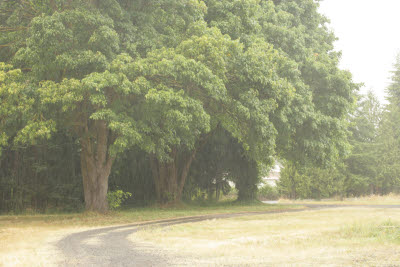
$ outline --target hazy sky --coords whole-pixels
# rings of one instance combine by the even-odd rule
[[[341,67],[351,71],[356,82],[363,82],[365,85],[361,92],[365,92],[369,89],[373,90],[382,102],[385,95],[384,91],[390,81],[390,71],[392,70],[396,55],[400,52],[400,0],[324,0],[320,2],[320,11],[328,17],[331,21],[330,27],[339,39],[335,45],[337,50],[341,50],[342,54]]]

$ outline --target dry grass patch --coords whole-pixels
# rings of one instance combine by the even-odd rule
[[[56,266],[63,259],[63,255],[56,249],[55,243],[66,235],[74,232],[86,230],[88,228],[76,227],[63,227],[65,228],[47,226],[31,227],[19,227],[14,227],[0,228],[0,266]]]
[[[236,202],[228,201],[226,202],[212,203],[208,205],[182,205],[174,207],[158,207],[160,206],[137,208],[129,208],[119,211],[113,211],[106,214],[101,214],[89,212],[80,213],[58,214],[44,214],[22,215],[0,215],[0,229],[12,226],[25,227],[31,227],[35,226],[40,227],[50,227],[91,226],[102,226],[117,225],[156,220],[193,216],[212,214],[232,213],[241,212],[255,212],[294,209],[304,208],[302,206],[286,204],[274,205],[259,203],[242,204]]]
[[[131,240],[147,242],[162,249],[166,249],[173,253],[184,254],[188,257],[194,259],[195,263],[207,265],[253,265],[326,266],[365,266],[400,265],[400,244],[398,237],[393,237],[393,233],[398,234],[397,226],[400,222],[400,210],[394,209],[367,209],[344,208],[331,210],[308,211],[299,213],[273,214],[239,218],[207,221],[182,225],[177,225],[166,228],[151,228],[141,231],[130,236]],[[363,225],[359,229],[356,225]]]
[[[278,203],[285,204],[306,204],[310,203],[315,204],[333,204],[356,205],[400,205],[400,195],[391,193],[383,196],[379,195],[374,195],[359,197],[349,198],[345,198],[341,200],[339,198],[329,199],[325,199],[321,201],[315,200],[298,200],[280,199]]]
[[[63,214],[47,215],[10,215],[0,216],[0,266],[52,266],[63,260],[63,255],[59,253],[55,245],[63,237],[69,234],[94,228],[100,226],[121,225],[146,221],[180,217],[210,214],[239,212],[260,211],[279,210],[292,208],[296,209],[301,207],[288,205],[240,204],[232,202],[227,202],[206,206],[191,206],[185,205],[169,208],[158,207],[134,208],[106,214],[88,213]],[[89,242],[96,242],[96,240],[92,240]]]

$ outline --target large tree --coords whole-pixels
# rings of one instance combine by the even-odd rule
[[[340,54],[333,50],[334,35],[327,27],[328,20],[318,12],[318,3],[312,0],[290,1],[221,1],[207,0],[208,10],[206,19],[210,25],[218,27],[223,32],[235,39],[239,38],[245,49],[253,44],[257,38],[269,43],[283,55],[290,59],[293,67],[280,68],[278,74],[286,79],[295,89],[290,99],[277,100],[278,108],[269,116],[277,133],[274,143],[277,152],[276,156],[291,162],[298,167],[307,165],[310,169],[312,165],[322,168],[335,168],[350,152],[348,125],[347,116],[354,106],[355,98],[354,92],[359,85],[352,83],[351,73],[339,69]]]
[[[108,178],[115,155],[120,151],[138,141],[140,137],[133,122],[127,114],[131,106],[127,96],[135,95],[135,86],[120,71],[125,56],[117,56],[123,52],[129,51],[129,43],[126,39],[127,34],[132,28],[125,17],[123,10],[113,1],[49,1],[55,5],[36,1],[18,4],[5,23],[14,23],[16,19],[28,25],[23,33],[27,40],[8,48],[16,51],[11,60],[18,67],[25,71],[25,80],[37,88],[34,93],[42,106],[40,112],[48,122],[68,131],[78,138],[81,148],[81,164],[86,208],[89,210],[104,211],[108,209],[106,197],[108,186]],[[32,135],[36,134],[34,121],[28,121],[26,128],[32,131]],[[11,32],[6,36],[10,39],[15,38],[15,34]],[[27,22],[20,14],[29,13]]]
[[[296,161],[308,158],[316,162],[328,162],[346,151],[346,125],[344,118],[353,100],[352,93],[355,87],[349,74],[338,68],[339,54],[332,52],[334,36],[326,29],[326,20],[317,11],[317,5],[313,0],[290,1],[223,1],[117,0],[90,1],[78,0],[21,1],[4,1],[0,22],[8,33],[0,39],[7,52],[0,54],[2,61],[10,61],[24,72],[25,79],[38,88],[35,92],[43,105],[40,111],[48,122],[68,131],[78,138],[81,148],[81,165],[87,210],[107,210],[106,194],[111,166],[117,154],[135,145],[149,154],[157,195],[160,202],[179,201],[191,165],[198,151],[218,127],[225,130],[240,146],[241,155],[253,178],[259,164],[270,165],[275,154]],[[249,187],[254,188],[254,180]]]
[[[217,200],[219,200],[220,192],[227,193],[230,188],[229,182],[234,182],[235,186],[238,191],[238,201],[254,200],[257,192],[257,186],[260,182],[260,175],[258,163],[246,153],[241,143],[228,132],[220,127],[217,127],[205,144],[199,149],[189,174],[190,182],[185,188],[188,195],[198,192],[199,189],[207,192],[209,200],[213,198],[214,192]]]
[[[386,194],[392,192],[400,192],[400,137],[399,139],[400,133],[399,127],[400,121],[400,56],[398,56],[394,65],[394,69],[392,72],[392,81],[387,90],[388,97],[387,98],[388,102],[383,113],[377,137],[378,147],[377,151],[378,157],[377,164],[378,174],[374,182],[374,193],[379,194]]]
[[[350,143],[352,146],[352,152],[345,161],[347,166],[346,171],[347,178],[346,181],[346,188],[347,194],[357,196],[370,193],[377,193],[378,189],[376,182],[379,174],[379,161],[380,155],[379,151],[382,144],[379,139],[379,128],[381,127],[382,109],[377,98],[372,92],[369,92],[365,95],[360,97],[355,111],[350,117],[350,126],[349,128],[352,133],[349,139]]]
[[[140,80],[145,84],[142,91],[145,100],[136,107],[135,118],[143,124],[143,129],[147,129],[141,146],[152,155],[152,167],[156,184],[156,190],[160,201],[180,200],[183,188],[189,169],[198,149],[214,131],[218,125],[227,131],[242,144],[249,156],[259,160],[268,159],[274,152],[274,141],[276,134],[270,118],[278,107],[277,100],[285,98],[290,99],[290,92],[294,91],[292,85],[278,75],[278,69],[287,64],[288,60],[267,44],[261,41],[255,43],[245,51],[238,41],[233,41],[215,28],[208,28],[206,24],[200,22],[192,25],[188,30],[189,38],[183,41],[175,48],[157,50],[148,54],[146,58],[130,62],[125,70],[130,80]]]
[[[211,80],[207,86],[207,68],[182,56],[175,58],[173,49],[186,37],[187,30],[190,24],[201,19],[205,9],[204,3],[197,1],[134,1],[62,1],[33,1],[3,2],[1,20],[7,33],[2,41],[7,52],[3,54],[2,60],[11,61],[17,66],[25,71],[25,80],[38,88],[35,93],[43,107],[41,111],[48,123],[64,129],[77,137],[81,146],[81,164],[86,208],[90,210],[105,211],[107,207],[106,196],[108,185],[108,179],[113,161],[118,153],[135,144],[140,143],[140,147],[154,155],[160,160],[160,166],[165,160],[170,160],[172,145],[182,139],[190,145],[199,133],[207,131],[209,118],[202,110],[200,102],[185,95],[183,91],[179,92],[160,83],[151,84],[142,73],[148,71],[150,76],[157,71],[157,60],[167,60],[172,51],[172,62],[183,63],[181,71],[187,68],[192,72],[205,71],[204,75],[196,78],[194,82],[211,91],[218,90],[222,83]],[[188,113],[191,119],[186,123],[199,130],[192,133],[188,125],[179,125],[186,120],[180,115]],[[159,177],[174,179],[173,171]],[[167,128],[160,132],[158,123],[166,124]],[[141,64],[150,64],[141,70],[134,70],[135,66],[141,67]],[[189,76],[176,70],[183,80]],[[27,129],[33,129],[33,122],[28,122]],[[174,194],[176,190],[169,186],[168,190]],[[161,180],[157,184],[158,189],[163,184]],[[161,57],[156,54],[165,49]],[[167,65],[164,70],[160,69],[160,74],[168,69]]]
[[[289,1],[221,1],[207,0],[208,11],[206,19],[210,25],[216,26],[224,33],[228,34],[234,39],[239,38],[244,45],[248,46],[252,44],[255,36],[271,44],[284,55],[292,60],[293,68],[284,68],[280,70],[280,75],[286,78],[293,85],[296,90],[290,105],[279,105],[279,109],[274,112],[273,123],[279,133],[276,144],[278,152],[281,157],[301,162],[311,161],[317,164],[327,164],[348,153],[346,116],[351,109],[355,100],[353,93],[358,86],[352,82],[351,73],[339,69],[338,64],[341,55],[333,50],[334,35],[327,27],[328,20],[318,12],[318,3],[312,0]]]

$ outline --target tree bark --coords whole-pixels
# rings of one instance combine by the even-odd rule
[[[217,172],[216,181],[216,201],[219,201],[220,197],[221,185],[222,181],[221,177]]]
[[[107,195],[108,187],[108,180],[114,158],[108,154],[109,138],[109,132],[104,121],[97,121],[93,123],[96,130],[96,134],[95,138],[87,135],[81,139],[81,165],[83,181],[85,205],[87,211],[106,212],[108,209]]]
[[[178,159],[178,154],[175,148],[171,153],[172,160],[168,161],[161,161],[157,159],[155,155],[151,155],[150,159],[151,167],[155,184],[156,194],[158,202],[162,204],[170,203],[179,202],[181,201],[183,189],[193,160],[197,151],[194,151],[188,156]]]
[[[177,148],[173,148],[170,154],[171,160],[167,162],[165,161],[160,161],[154,154],[150,155],[150,163],[155,185],[157,199],[159,203],[164,204],[171,202],[180,202],[182,197],[183,189],[193,161],[197,153],[206,143],[213,132],[209,132],[202,137],[192,152],[179,152]]]

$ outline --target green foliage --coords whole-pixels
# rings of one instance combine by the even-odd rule
[[[212,132],[207,141],[196,154],[196,158],[190,171],[189,178],[189,182],[185,188],[187,195],[204,197],[206,192],[209,200],[212,199],[214,194],[219,198],[220,192],[227,194],[231,190],[229,182],[233,182],[238,192],[238,198],[241,200],[252,200],[256,198],[257,185],[259,182],[259,167],[257,163],[246,155],[246,152],[236,138],[233,138],[231,134],[227,131],[218,127]]]
[[[45,121],[41,118],[40,114],[35,114],[35,97],[32,86],[25,80],[20,69],[13,69],[11,65],[7,65],[1,62],[0,63],[0,142],[0,156],[1,154],[1,148],[6,146],[10,143],[15,145],[22,144],[35,144],[38,139],[46,139],[50,138],[51,134],[54,130],[54,126],[51,122]]]
[[[284,167],[279,185],[280,194],[289,198],[317,198],[330,197],[335,195],[346,196],[360,196],[372,194],[386,194],[400,190],[398,160],[398,138],[397,132],[398,107],[391,102],[384,110],[374,94],[370,92],[365,95],[360,96],[356,108],[353,113],[349,115],[349,130],[352,134],[349,138],[349,142],[352,146],[352,151],[349,156],[340,160],[334,165],[328,168],[316,168],[308,165],[290,164]],[[397,101],[393,94],[389,101]],[[395,88],[395,84],[388,88]]]
[[[116,159],[109,178],[109,191],[114,191],[120,188],[128,192],[135,192],[134,197],[130,198],[125,201],[126,204],[138,206],[139,205],[146,205],[153,204],[156,200],[154,184],[154,180],[152,178],[152,174],[150,166],[149,156],[147,153],[137,148],[135,149],[131,149],[120,154],[120,156]]]
[[[400,111],[399,107],[400,99],[400,57],[398,57],[394,66],[394,70],[392,73],[392,82],[387,89],[389,103],[386,107],[381,120],[377,139],[379,144],[377,149],[378,159],[378,174],[375,178],[374,184],[376,184],[375,193],[382,194],[387,194],[391,192],[400,192],[400,158],[399,141],[400,143],[399,134],[399,126]]]
[[[380,157],[379,148],[381,146],[379,138],[380,125],[382,118],[382,109],[376,97],[370,91],[367,95],[361,96],[358,102],[357,108],[351,118],[350,130],[353,134],[349,139],[350,143],[353,147],[351,155],[345,161],[347,167],[346,172],[347,178],[345,184],[346,190],[346,194],[350,196],[357,196],[377,193],[378,184],[375,182],[379,174]]]
[[[279,197],[279,193],[277,187],[269,185],[270,184],[265,184],[260,188],[258,188],[258,194],[257,192],[258,199],[263,200],[278,200],[280,196]]]
[[[124,201],[132,196],[133,195],[129,192],[125,192],[122,190],[114,190],[116,191],[111,191],[107,193],[107,199],[110,209],[114,210],[120,207],[123,202]]]
[[[281,170],[279,183],[277,185],[278,190],[280,195],[287,198],[292,199],[296,199],[300,197],[298,191],[305,191],[304,188],[304,182],[303,178],[298,172],[294,164],[287,163]]]
[[[398,89],[399,85],[399,71],[400,65],[397,61],[392,77],[392,83],[387,89],[389,103],[384,107],[382,107],[376,97],[370,92],[366,95],[360,97],[357,108],[351,118],[351,123],[350,128],[352,135],[349,140],[353,148],[352,154],[346,160],[346,175],[345,186],[346,194],[350,196],[357,196],[371,194],[377,194],[381,195],[393,192],[399,192],[400,188],[399,172],[400,168],[399,162],[398,137],[399,111],[398,107],[399,99]]]
[[[224,0],[220,1],[120,0],[53,0],[49,1],[23,0],[0,2],[0,24],[5,33],[0,36],[0,61],[8,63],[0,65],[0,147],[48,145],[52,142],[41,142],[58,133],[74,140],[73,148],[80,157],[82,177],[86,186],[96,175],[106,182],[111,173],[112,187],[117,187],[117,182],[129,187],[150,177],[148,163],[136,158],[155,159],[161,164],[174,166],[176,175],[185,183],[184,174],[190,172],[191,185],[201,190],[210,189],[215,180],[216,192],[226,191],[228,180],[235,182],[240,199],[255,198],[260,166],[269,166],[276,155],[296,164],[315,164],[324,170],[333,167],[337,161],[348,154],[349,148],[346,116],[353,106],[355,85],[349,73],[338,68],[340,54],[333,51],[334,35],[327,29],[326,20],[318,11],[318,4],[311,0],[265,1]],[[137,163],[128,165],[145,171],[129,171],[121,162],[128,159]],[[192,172],[190,164],[197,152],[199,157]],[[146,190],[153,192],[153,182],[146,182]],[[175,198],[181,192],[162,192]],[[207,146],[208,141],[222,151]],[[221,162],[214,165],[209,159]],[[218,137],[218,131],[223,131],[222,137]],[[121,178],[122,172],[128,176]],[[133,177],[135,182],[127,182]]]
[[[257,185],[260,181],[259,171],[257,163],[253,160],[249,159],[244,156],[240,156],[236,162],[236,164],[232,168],[232,174],[234,178],[235,186],[238,191],[238,200],[240,201],[255,200],[257,196]]]
[[[20,147],[6,147],[0,159],[0,212],[11,213],[21,213],[29,211],[43,212],[62,211],[81,211],[83,204],[82,179],[79,166],[80,162],[78,151],[78,147],[75,141],[61,132],[53,134],[52,138],[46,141],[45,145],[42,143],[34,146]]]
[[[343,195],[344,180],[344,176],[340,168],[327,168],[325,169],[312,166],[297,166],[287,162],[281,172],[281,176],[278,185],[278,190],[281,196],[292,199],[320,199]]]

